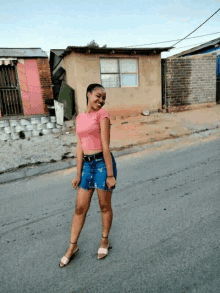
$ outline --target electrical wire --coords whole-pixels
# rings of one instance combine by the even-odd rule
[[[171,46],[173,47],[177,44],[184,40],[184,39],[188,39],[186,38],[197,30],[203,25],[217,13],[220,9],[220,8],[213,14],[204,22],[198,27],[185,37],[181,39],[178,40],[178,42]],[[168,42],[176,41],[177,40],[173,40],[171,41],[167,41],[155,43],[153,43],[141,45],[126,46],[126,48],[130,47],[134,47],[148,45],[163,43]],[[208,34],[204,35],[195,37],[191,37],[193,38],[196,38],[204,36],[211,35],[211,34]],[[216,34],[217,33],[212,33],[212,34]],[[187,38],[190,39],[191,39],[191,38]],[[220,32],[216,32],[218,33]]]
[[[139,45],[135,45],[120,47],[118,48],[125,48],[134,47],[132,48],[143,46],[157,44],[171,42],[175,41],[184,40],[182,39],[177,39],[175,40],[165,41],[153,43],[143,44]],[[198,38],[211,35],[218,34],[220,33],[220,32],[216,32],[214,33],[208,34],[192,37],[189,38],[185,37],[184,39],[189,39]],[[194,46],[199,45],[204,43],[199,43],[201,44],[188,45],[190,46]],[[185,47],[177,47],[179,48],[174,48],[176,49],[183,48]],[[50,53],[50,51],[45,51],[46,53]],[[187,47],[189,46],[184,46]]]
[[[136,45],[130,46],[126,46],[126,48],[130,47],[134,47],[143,46],[157,44],[171,42],[178,41],[182,39],[177,39],[175,40],[165,41],[153,43],[146,44]],[[207,36],[215,34],[219,34],[220,32],[214,32],[216,33],[207,34],[193,37],[189,38],[186,39],[190,39],[197,38]]]
[[[179,43],[183,40],[186,39],[186,38],[197,30],[203,25],[211,18],[220,10],[220,8],[213,14],[204,22],[198,27],[185,37],[173,45],[172,46],[172,47]]]
[[[181,47],[179,47],[171,49],[172,50],[179,49],[183,48],[190,47],[198,46],[204,44],[203,42],[201,43],[196,44],[192,45],[189,45]]]

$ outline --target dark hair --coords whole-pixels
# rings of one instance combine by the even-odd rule
[[[100,88],[104,89],[104,87],[100,84],[99,84],[93,83],[95,84],[90,84],[87,88],[86,94],[87,104],[88,106],[88,92],[92,93],[94,89],[95,91],[96,88]]]

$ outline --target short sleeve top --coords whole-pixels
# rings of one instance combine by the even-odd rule
[[[95,150],[102,149],[101,138],[101,132],[100,123],[103,119],[107,117],[109,119],[110,119],[110,115],[109,115],[108,111],[103,108],[99,109],[101,110],[95,111],[94,111],[88,114],[86,113],[81,113],[77,116],[76,121],[76,132],[81,142],[82,148],[83,151],[88,150]]]

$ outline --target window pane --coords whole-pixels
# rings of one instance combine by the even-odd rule
[[[105,88],[118,87],[119,87],[119,75],[117,74],[102,74],[101,76],[101,80],[102,84]]]
[[[118,67],[118,60],[116,59],[100,59],[101,71],[101,73],[117,73],[119,72]]]
[[[137,73],[138,69],[138,67],[137,60],[135,59],[123,59],[121,60],[120,61],[120,67],[121,73]]]
[[[131,86],[138,86],[138,81],[137,74],[122,74],[121,77],[121,85],[122,87]]]

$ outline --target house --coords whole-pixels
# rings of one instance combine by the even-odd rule
[[[198,46],[174,55],[162,60],[163,84],[163,104],[169,107],[179,107],[187,105],[209,103],[215,104],[220,102],[220,37]]]
[[[84,111],[86,107],[86,89],[89,84],[94,83],[100,83],[105,87],[107,94],[106,104],[105,106],[111,114],[116,116],[141,111],[147,109],[154,111],[161,107],[161,52],[165,51],[169,51],[170,47],[164,48],[98,48],[73,46],[69,46],[64,50],[52,49],[50,52],[50,67],[52,75],[52,79],[55,99],[59,99],[65,87],[69,86],[72,92],[74,107],[76,114]]]
[[[52,85],[48,57],[46,53],[40,48],[0,48],[0,117],[6,117],[23,116],[41,114],[45,114],[48,112],[48,108],[45,104],[44,100],[53,98]]]
[[[181,57],[190,56],[201,54],[211,53],[215,52],[216,54],[220,54],[220,38],[216,38],[216,39],[209,41],[205,43],[192,48],[188,50],[186,50],[182,52],[169,57],[170,58],[177,58]]]

